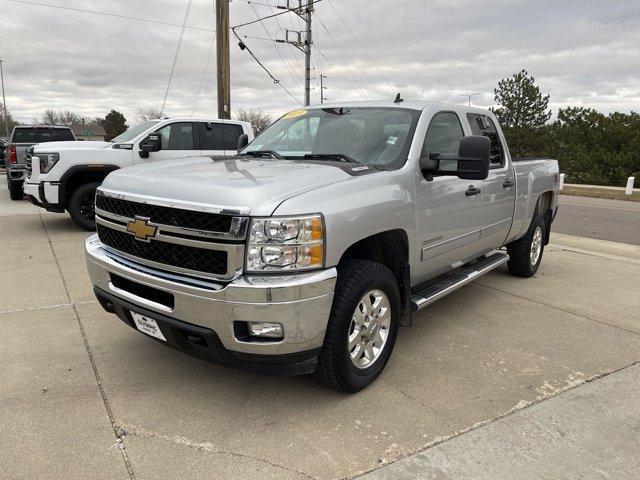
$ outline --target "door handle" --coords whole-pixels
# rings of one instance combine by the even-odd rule
[[[481,193],[481,189],[479,188],[477,188],[471,185],[466,191],[465,194],[467,196],[473,196],[477,195]]]
[[[514,184],[513,180],[512,179],[508,179],[503,183],[503,187],[505,188],[509,188],[513,186]]]

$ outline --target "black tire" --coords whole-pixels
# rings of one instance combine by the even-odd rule
[[[21,200],[24,198],[23,185],[23,181],[18,181],[8,180],[8,187],[10,194],[11,200]]]
[[[101,182],[89,182],[78,187],[72,194],[67,206],[67,210],[73,220],[77,225],[86,230],[91,231],[95,230],[95,193],[97,188]]]
[[[354,393],[364,388],[374,381],[384,368],[391,354],[396,340],[400,316],[400,296],[397,282],[392,272],[383,264],[362,260],[347,260],[339,269],[334,299],[323,346],[319,356],[315,374],[318,379],[330,388],[347,393]],[[362,298],[371,290],[379,290],[385,294],[388,300],[391,312],[387,338],[379,355],[372,364],[365,368],[356,367],[350,357],[350,352],[347,344],[353,315]]]
[[[507,264],[510,273],[513,275],[527,278],[533,276],[537,271],[542,260],[544,249],[544,240],[547,234],[546,229],[547,229],[546,222],[541,214],[535,214],[533,219],[525,236],[507,245],[507,249],[510,259]],[[534,264],[531,257],[532,251],[532,245],[537,229],[540,229],[541,238],[540,251],[537,260]]]

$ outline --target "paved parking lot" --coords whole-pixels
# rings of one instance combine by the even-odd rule
[[[462,451],[480,443],[462,443],[510,419],[607,380],[613,372],[627,372],[640,358],[640,303],[637,284],[640,277],[640,246],[555,234],[539,273],[530,280],[515,279],[500,269],[420,312],[411,328],[402,329],[389,365],[377,382],[357,395],[345,395],[326,390],[309,377],[277,378],[248,374],[203,362],[166,348],[127,327],[114,316],[105,313],[94,300],[85,269],[82,246],[86,233],[78,230],[66,215],[42,214],[28,204],[9,202],[6,192],[0,189],[0,243],[4,248],[4,260],[0,265],[0,406],[0,478],[123,478],[153,479],[162,478],[262,478],[289,479],[353,477],[439,443],[435,448]],[[374,473],[383,479],[387,469],[383,468]],[[592,415],[600,415],[605,407],[592,409]],[[463,478],[435,474],[429,478]],[[397,470],[385,478],[401,478]],[[630,440],[640,445],[637,434]]]

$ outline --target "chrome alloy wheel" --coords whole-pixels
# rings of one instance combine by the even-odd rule
[[[354,311],[349,329],[347,345],[351,361],[357,368],[364,369],[372,365],[380,356],[388,340],[391,322],[391,309],[389,300],[386,294],[380,290],[375,289],[368,292],[362,297]]]
[[[530,257],[530,263],[532,267],[535,267],[540,257],[542,249],[543,239],[543,235],[542,230],[539,225],[535,230],[533,236],[531,244]]]

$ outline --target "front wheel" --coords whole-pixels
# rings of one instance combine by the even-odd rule
[[[23,181],[16,181],[9,179],[8,182],[8,187],[10,194],[11,200],[21,200],[24,198],[23,187]]]
[[[507,249],[510,259],[508,262],[508,268],[510,273],[516,276],[525,277],[531,277],[536,273],[542,260],[544,249],[544,241],[546,234],[546,224],[542,215],[536,213],[525,236],[507,245]]]
[[[392,272],[384,265],[370,261],[358,260],[349,260],[340,266],[333,304],[323,346],[319,356],[316,377],[329,387],[343,392],[354,393],[364,388],[376,379],[385,367],[393,349],[397,335],[400,313],[400,295],[396,280]]]
[[[91,231],[95,230],[95,198],[96,190],[100,184],[99,182],[89,182],[78,187],[73,193],[68,204],[67,209],[72,219],[77,225],[86,230]]]

